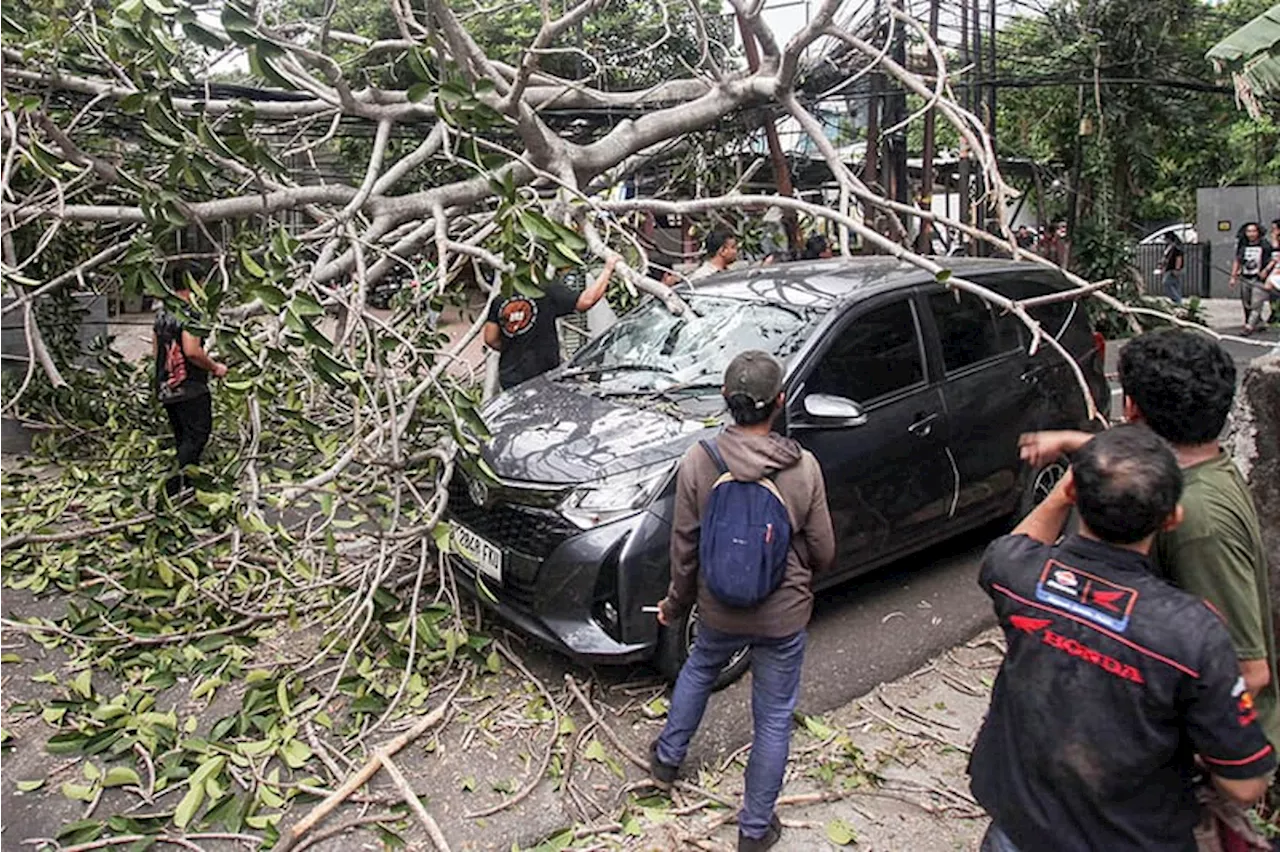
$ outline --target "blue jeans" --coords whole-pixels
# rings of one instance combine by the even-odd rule
[[[990,826],[981,843],[980,852],[1019,852],[1019,850],[1002,830],[993,822]]]
[[[1163,275],[1162,282],[1164,291],[1166,296],[1177,305],[1181,305],[1183,299],[1181,278],[1179,274],[1171,271],[1166,271]]]
[[[766,836],[783,779],[788,757],[793,713],[798,702],[800,678],[807,635],[805,630],[780,639],[729,634],[701,625],[693,646],[674,687],[666,725],[657,742],[657,758],[664,764],[677,766],[683,762],[691,740],[702,719],[713,684],[726,662],[744,645],[751,645],[753,740],[747,768],[743,809],[739,813],[739,833],[754,840]]]

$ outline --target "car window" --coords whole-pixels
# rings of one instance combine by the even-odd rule
[[[1061,301],[1034,306],[1028,311],[1047,333],[1059,338],[1073,314],[1076,303],[1071,301]],[[1014,300],[1024,300],[1054,293],[1058,290],[1043,282],[1029,279],[1012,279],[1002,277],[998,280],[991,282],[990,286],[998,293]]]
[[[923,382],[924,369],[919,337],[911,305],[907,300],[900,300],[871,311],[855,319],[842,329],[806,382],[807,392],[830,394],[850,399],[863,404]]]
[[[764,350],[785,362],[802,344],[818,314],[789,306],[706,295],[682,294],[691,309],[680,316],[671,313],[661,301],[653,298],[631,311],[583,349],[572,360],[569,371],[594,371],[592,379],[609,386],[661,387],[684,382],[719,381],[730,360],[742,351],[753,349]]]
[[[1019,347],[1020,341],[1016,325],[1018,321],[1009,314],[998,318],[989,303],[968,292],[954,290],[934,294],[929,297],[929,304],[935,320],[942,349],[945,369],[949,373]]]

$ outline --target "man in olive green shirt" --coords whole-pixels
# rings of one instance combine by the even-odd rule
[[[1172,583],[1207,600],[1224,618],[1239,659],[1245,693],[1240,708],[1242,719],[1256,713],[1270,741],[1280,748],[1280,684],[1277,680],[1276,647],[1266,561],[1257,513],[1243,477],[1218,442],[1234,397],[1236,372],[1229,354],[1211,338],[1191,331],[1169,330],[1144,334],[1130,341],[1121,352],[1119,368],[1126,421],[1143,422],[1172,445],[1184,477],[1182,526],[1158,537],[1152,555]],[[1092,436],[1074,432],[1041,432],[1021,436],[1022,456],[1034,466],[1075,451]]]

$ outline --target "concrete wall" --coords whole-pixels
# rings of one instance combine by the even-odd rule
[[[1197,208],[1196,228],[1199,240],[1211,244],[1210,295],[1215,298],[1227,298],[1237,295],[1230,292],[1227,286],[1239,228],[1247,222],[1256,221],[1262,224],[1265,236],[1267,222],[1280,216],[1280,185],[1216,188],[1201,188],[1197,190]],[[1219,230],[1220,223],[1225,223],[1227,230]]]
[[[22,310],[15,310],[4,315],[0,327],[0,351],[5,356],[0,363],[7,369],[26,369],[27,345]],[[80,308],[86,312],[76,336],[80,353],[86,353],[90,342],[96,337],[108,334],[107,297],[93,293],[79,293],[74,296]],[[48,338],[49,330],[41,328],[46,344],[50,342]],[[14,300],[10,297],[2,299],[6,308]]]

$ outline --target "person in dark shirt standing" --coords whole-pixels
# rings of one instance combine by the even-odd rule
[[[1241,301],[1245,318],[1243,333],[1248,335],[1254,332],[1253,317],[1256,302],[1259,311],[1267,300],[1267,295],[1262,289],[1263,273],[1268,264],[1269,247],[1263,239],[1260,224],[1250,221],[1241,229],[1229,281],[1229,289],[1234,289],[1239,283]]]
[[[1182,287],[1182,271],[1184,267],[1185,259],[1181,241],[1174,232],[1167,232],[1165,236],[1166,246],[1161,263],[1162,277],[1162,283],[1165,294],[1175,305],[1181,305],[1183,300]]]
[[[508,297],[492,300],[483,330],[484,342],[489,348],[499,352],[499,383],[502,389],[509,389],[558,366],[561,362],[560,343],[555,319],[575,313],[590,310],[604,296],[617,261],[615,256],[608,259],[601,274],[592,285],[579,294],[558,281],[548,285],[542,296],[530,297],[517,292]]]
[[[1229,633],[1218,615],[1203,601],[1160,580],[1148,557],[1156,532],[1178,526],[1182,475],[1171,449],[1144,425],[1122,425],[1096,436],[1075,454],[1069,472],[1054,490],[1011,534],[996,540],[984,556],[979,583],[992,599],[1009,647],[993,688],[991,707],[976,740],[969,766],[972,793],[992,818],[983,852],[1076,852],[1080,850],[1159,850],[1194,852],[1201,813],[1200,766],[1219,795],[1243,805],[1262,797],[1276,762],[1238,668]],[[1074,504],[1080,516],[1080,531],[1056,544]]]
[[[153,323],[153,351],[155,384],[158,398],[165,409],[175,438],[178,472],[164,483],[168,496],[175,496],[188,484],[184,471],[190,465],[198,463],[212,431],[212,407],[208,379],[210,374],[220,378],[227,374],[227,366],[215,360],[205,352],[202,339],[186,327],[180,318],[162,307]],[[190,303],[192,293],[186,281],[187,273],[184,269],[179,275],[174,294],[185,303]]]

